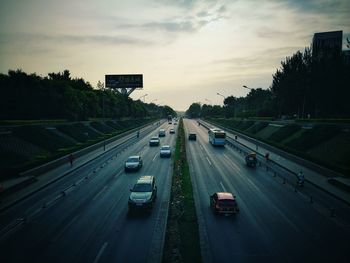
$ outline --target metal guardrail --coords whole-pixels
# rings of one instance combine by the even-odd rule
[[[343,177],[343,175],[335,171],[331,170],[328,168],[324,167],[295,155],[282,150],[278,148],[265,143],[258,140],[240,132],[236,130],[230,129],[221,125],[214,123],[210,123],[220,128],[231,132],[239,135],[240,137],[257,145],[263,147],[272,152],[274,152],[279,155],[294,162],[307,168],[317,172],[327,177]]]
[[[283,184],[289,183],[293,187],[295,192],[300,191],[308,197],[311,203],[315,202],[314,197],[305,190],[304,190],[306,185],[309,184],[315,187],[328,195],[349,205],[349,203],[345,200],[328,191],[325,189],[306,179],[305,178],[304,187],[298,186],[298,177],[297,173],[293,171],[273,160],[263,161],[264,157],[262,154],[257,152],[253,149],[247,146],[240,142],[236,139],[226,135],[227,139],[227,143],[238,151],[244,156],[251,152],[255,152],[259,158],[258,163],[258,167],[264,166],[267,172],[271,172],[273,175],[273,177],[277,177],[281,178]],[[330,216],[334,216],[335,211],[333,207],[328,207],[330,206],[325,205],[330,212]],[[205,123],[198,121],[200,125],[209,130],[211,128]],[[294,179],[288,178],[292,175]],[[223,128],[224,127],[218,125],[217,127]],[[225,130],[232,131],[226,128],[225,128]],[[233,132],[237,134],[234,130]],[[280,171],[277,170],[280,169]]]
[[[21,227],[40,213],[49,207],[53,205],[62,198],[64,198],[69,192],[73,190],[78,186],[84,181],[88,180],[97,175],[98,171],[105,167],[105,165],[117,157],[118,152],[117,154],[110,157],[101,165],[93,170],[90,174],[83,177],[79,179],[75,182],[64,188],[55,192],[50,199],[43,202],[41,206],[33,212],[29,214],[25,214],[21,217],[17,218],[12,221],[2,229],[0,227],[0,241],[7,237],[11,232],[15,231]],[[68,171],[51,181],[20,199],[13,202],[5,207],[1,208],[0,211],[4,211],[17,203],[48,186],[49,185],[59,180],[68,174],[86,164],[106,154],[128,142],[128,140],[126,140],[110,148],[99,155]],[[143,132],[147,134],[154,130],[149,123],[141,127],[150,126]],[[131,131],[126,134],[124,133],[121,137],[129,135]],[[141,128],[133,129],[133,132],[140,129]],[[164,122],[158,122],[158,125],[162,124]],[[135,138],[133,137],[128,139]]]
[[[73,154],[75,159],[80,157],[95,150],[99,148],[102,148],[108,144],[123,137],[135,132],[150,125],[150,123],[141,126],[122,133],[115,136],[106,140],[101,141],[97,143],[72,153]],[[68,162],[69,154],[59,158],[31,169],[20,173],[20,176],[36,176],[44,173]],[[103,151],[106,152],[108,151]]]

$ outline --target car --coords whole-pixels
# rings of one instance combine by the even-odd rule
[[[191,140],[196,140],[196,134],[194,133],[189,133],[188,139]]]
[[[165,137],[166,136],[166,132],[165,129],[160,129],[159,132],[159,137]]]
[[[175,120],[174,125],[177,125],[177,122]]]
[[[159,146],[160,141],[159,138],[160,137],[155,136],[151,138],[149,142],[149,146]]]
[[[165,145],[161,147],[160,152],[160,157],[170,157],[171,155],[171,147],[169,145]]]
[[[236,197],[231,193],[227,192],[217,192],[210,196],[210,205],[212,209],[215,214],[235,214],[239,212],[239,209],[236,201]]]
[[[152,208],[157,196],[157,188],[156,184],[155,177],[151,175],[144,175],[146,176],[141,176],[137,181],[136,183],[130,191],[130,197],[129,195],[128,205],[129,211],[132,211],[138,209],[152,209]]]
[[[131,171],[134,170],[138,170],[142,167],[143,163],[141,156],[138,156],[134,155],[136,156],[131,156],[126,160],[125,165],[125,172]]]
[[[257,162],[256,153],[254,152],[252,152],[248,154],[245,157],[246,165],[249,167],[254,167],[252,168],[256,167]]]
[[[170,134],[175,134],[175,129],[171,128],[169,131]]]

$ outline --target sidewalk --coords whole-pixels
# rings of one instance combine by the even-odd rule
[[[282,166],[287,168],[297,174],[302,171],[305,177],[306,182],[308,182],[343,201],[350,205],[350,193],[342,189],[350,188],[350,179],[342,177],[328,177],[287,159],[276,153],[272,150],[275,147],[269,146],[270,150],[266,149],[263,145],[265,144],[259,142],[259,145],[252,142],[243,138],[243,136],[247,136],[234,131],[229,130],[225,128],[226,134],[234,139],[237,134],[237,141],[243,144],[251,149],[251,150],[260,154],[263,156],[268,152],[269,154],[269,159],[276,162]],[[204,122],[211,127],[216,127],[210,123]],[[337,187],[337,185],[341,185],[341,187]]]
[[[0,203],[0,212],[13,205],[44,188],[48,185],[57,181],[66,175],[98,157],[104,153],[108,151],[125,141],[136,136],[137,134],[131,133],[110,143],[105,145],[105,150],[101,147],[81,156],[74,159],[72,167],[70,163],[67,155],[67,162],[49,171],[39,175],[35,176],[25,176],[1,182],[0,185],[2,188],[0,193],[7,193],[1,196]],[[143,132],[148,131],[149,127],[153,126],[153,123],[148,126],[142,128]],[[139,139],[144,138],[141,135]]]

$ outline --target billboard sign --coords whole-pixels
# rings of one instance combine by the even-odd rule
[[[141,74],[124,74],[120,75],[105,75],[105,79],[106,87],[119,89],[120,88],[142,88],[143,86],[143,75]]]

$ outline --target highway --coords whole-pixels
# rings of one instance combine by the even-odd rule
[[[185,133],[193,132],[197,133],[197,141],[187,141],[187,153],[193,185],[197,209],[203,258],[205,262],[349,262],[350,256],[348,246],[350,239],[350,208],[346,205],[322,192],[312,189],[308,189],[318,198],[312,204],[307,196],[301,191],[296,191],[289,183],[283,184],[281,178],[273,176],[262,167],[248,168],[245,164],[242,154],[228,146],[222,147],[214,147],[208,143],[208,131],[202,126],[198,126],[197,121],[184,119]],[[209,197],[212,193],[221,191],[231,192],[236,196],[240,210],[239,214],[232,216],[214,215],[209,207]],[[333,217],[326,207],[331,203],[340,213]]]
[[[170,144],[174,150],[176,134],[169,134],[169,129],[175,127],[166,123],[155,127],[151,133],[141,132],[140,138],[129,139],[126,143],[90,162],[0,214],[0,246],[1,262],[89,262],[93,263],[108,262],[160,262],[166,224],[172,172],[172,159],[159,159],[159,147],[149,147],[148,143],[151,136],[155,136],[160,128],[165,128],[167,132],[166,137],[161,138],[161,144]],[[186,135],[189,131],[197,133],[197,141],[186,141],[187,153],[192,179],[200,230],[200,239],[204,262],[348,262],[349,257],[348,246],[350,239],[350,210],[348,206],[320,191],[307,186],[305,190],[315,197],[312,204],[305,191],[294,191],[293,185],[283,184],[280,177],[275,177],[263,167],[251,168],[246,167],[242,154],[227,145],[223,147],[214,147],[209,144],[207,130],[192,120],[184,119]],[[155,175],[158,188],[158,196],[152,212],[133,215],[129,215],[127,205],[129,190],[140,175]],[[239,214],[232,216],[214,215],[209,207],[209,196],[216,191],[229,191],[236,195],[240,210]],[[126,174],[124,170],[124,163],[129,155],[142,155],[144,164],[140,171]],[[330,205],[336,209],[336,216],[331,216],[329,209]],[[13,222],[16,226],[8,229]]]
[[[1,262],[91,262],[95,263],[106,262],[160,262],[166,224],[170,192],[172,169],[172,158],[159,158],[159,147],[149,147],[148,143],[151,136],[158,135],[158,128],[166,128],[167,136],[160,138],[161,145],[168,144],[175,148],[176,134],[169,134],[169,130],[174,125],[166,124],[154,127],[154,131],[148,134],[141,133],[140,139],[134,138],[124,145],[104,155],[76,170],[72,173],[0,214],[1,227],[0,232],[0,248]],[[155,175],[158,190],[157,199],[151,213],[129,214],[127,205],[130,189],[141,175]],[[124,163],[129,155],[141,155],[143,159],[143,166],[140,171],[129,173],[124,173]],[[13,220],[21,221],[16,227],[12,227],[10,231],[4,231],[5,226]],[[26,215],[22,222],[19,215]]]

